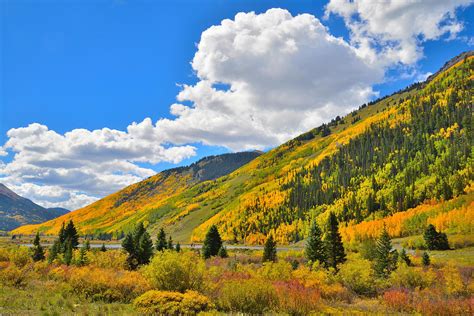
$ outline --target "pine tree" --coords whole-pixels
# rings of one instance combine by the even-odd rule
[[[325,246],[327,253],[327,263],[328,267],[332,267],[337,273],[338,270],[337,265],[346,262],[346,256],[343,245],[341,236],[338,230],[338,222],[335,215],[332,211],[329,216],[328,227],[328,231],[326,235],[325,242]]]
[[[205,237],[205,238],[202,249],[203,253],[203,257],[206,259],[212,257],[210,256],[215,256],[218,254],[219,250],[222,246],[222,241],[220,235],[216,226],[212,225],[209,229]]]
[[[79,257],[76,263],[78,266],[82,266],[86,265],[88,261],[87,254],[87,248],[84,243],[84,245],[80,250]]]
[[[64,231],[64,235],[67,241],[67,239],[69,239],[72,247],[74,250],[79,244],[79,236],[77,231],[74,225],[72,220],[70,220]]]
[[[45,259],[45,257],[43,248],[40,243],[40,239],[39,232],[37,232],[36,236],[33,243],[34,246],[33,251],[32,259],[35,261],[41,261]]]
[[[429,266],[430,264],[430,258],[428,253],[426,252],[424,252],[422,256],[422,262],[423,266]]]
[[[276,243],[274,240],[272,235],[270,235],[267,239],[264,245],[264,249],[262,261],[265,262],[269,261],[276,262],[277,260]]]
[[[218,256],[222,258],[228,258],[228,255],[226,247],[223,245],[222,245],[218,253]]]
[[[164,230],[165,229],[161,228],[158,234],[156,242],[155,247],[157,251],[164,251],[167,247],[166,235]]]
[[[139,247],[139,264],[148,264],[153,254],[153,243],[149,234],[145,231],[141,236],[140,238]]]
[[[313,263],[318,262],[322,265],[326,265],[327,261],[327,256],[324,243],[322,239],[322,233],[319,227],[314,220],[310,229],[310,233],[306,245],[305,252],[307,260]]]
[[[385,224],[382,231],[382,232],[376,244],[376,255],[374,269],[377,275],[381,277],[388,277],[391,272],[395,267],[396,259],[394,256],[394,252],[392,248],[391,240],[386,229]]]
[[[181,251],[181,247],[179,241],[176,245],[175,249],[177,253],[178,252],[179,253]]]
[[[128,254],[128,256],[126,260],[128,267],[131,270],[135,270],[138,266],[139,265],[138,260],[137,250],[135,246],[133,235],[132,233],[128,233],[122,242],[122,247]]]
[[[59,239],[59,243],[61,246],[62,249],[65,244],[66,239],[65,230],[65,223],[63,222],[58,234]]]
[[[65,248],[64,255],[64,262],[66,265],[70,265],[72,263],[73,259],[73,249],[72,242],[69,238],[65,240],[65,245],[64,250]]]
[[[107,250],[107,249],[104,243],[103,243],[100,249],[101,252],[106,252]]]
[[[55,240],[49,252],[48,257],[48,262],[51,263],[57,258],[58,253],[62,252],[61,251],[61,247],[59,239]]]
[[[172,238],[170,235],[168,241],[167,245],[167,249],[172,250],[174,249],[173,244]]]
[[[411,261],[404,248],[403,247],[400,253],[400,261],[404,262],[406,265],[411,266]]]
[[[429,250],[433,250],[437,249],[437,240],[438,234],[435,228],[432,224],[430,224],[425,231],[423,236],[427,247]]]

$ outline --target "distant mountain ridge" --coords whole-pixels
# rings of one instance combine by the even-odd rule
[[[45,208],[35,203],[30,200],[20,196],[1,183],[0,184],[0,230],[11,230],[25,224],[29,224],[40,223],[57,217],[65,214],[69,212],[68,210],[61,208]]]
[[[161,213],[155,211],[162,201],[172,199],[172,197],[197,184],[213,180],[225,176],[261,155],[260,151],[250,151],[246,152],[230,153],[206,157],[188,166],[179,167],[165,170],[138,183],[133,184],[117,192],[91,204],[83,208],[41,224],[41,230],[47,232],[56,232],[63,222],[73,219],[83,232],[93,233],[102,231],[104,227],[114,227],[112,231],[124,230],[134,225],[136,220],[147,220],[144,218],[161,218]],[[24,226],[35,230],[39,225]]]

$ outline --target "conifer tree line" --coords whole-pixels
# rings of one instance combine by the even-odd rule
[[[235,242],[245,240],[246,236],[260,233],[267,235],[282,225],[290,225],[296,227],[288,237],[289,241],[295,242],[304,239],[305,225],[310,225],[308,219],[311,214],[323,212],[332,209],[340,221],[345,222],[351,221],[360,222],[376,213],[385,216],[414,207],[430,199],[447,200],[465,193],[465,189],[474,178],[474,174],[471,167],[473,163],[472,140],[474,136],[472,126],[472,87],[469,83],[469,71],[474,65],[474,61],[468,59],[454,72],[440,75],[439,80],[434,81],[406,97],[391,101],[390,108],[395,115],[405,117],[395,122],[385,120],[371,124],[368,128],[344,144],[340,144],[334,154],[325,157],[318,164],[290,171],[280,182],[280,190],[286,198],[282,204],[269,206],[266,200],[258,194],[253,202],[240,209],[238,219],[230,225],[233,231]],[[258,222],[252,222],[257,214]],[[299,225],[301,219],[307,224]]]

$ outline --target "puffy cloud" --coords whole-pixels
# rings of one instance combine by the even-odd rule
[[[99,196],[108,194],[156,173],[151,169],[140,167],[139,162],[155,164],[162,161],[177,163],[194,155],[196,149],[190,145],[165,147],[150,119],[148,118],[140,123],[132,123],[125,132],[106,128],[98,130],[75,129],[62,135],[54,131],[49,130],[47,126],[35,123],[26,127],[10,129],[7,134],[8,138],[2,149],[14,152],[12,162],[0,164],[0,181],[17,189],[21,193],[46,206],[61,206],[74,208],[91,202]]]
[[[422,43],[429,40],[435,40],[445,35],[453,39],[463,28],[463,24],[456,19],[455,12],[457,8],[472,4],[474,0],[431,0],[427,1],[399,0],[380,1],[364,0],[330,0],[326,7],[326,15],[335,14],[342,16],[351,33],[351,44],[356,47],[359,55],[372,61],[388,66],[394,63],[411,64],[419,60],[423,55]]]
[[[366,62],[356,54],[355,49],[342,39],[332,36],[317,18],[309,14],[293,16],[284,9],[271,9],[262,14],[238,13],[233,20],[225,20],[203,32],[191,65],[200,80],[194,85],[184,85],[177,98],[180,103],[171,105],[171,112],[176,118],[159,120],[155,126],[168,141],[179,144],[200,141],[206,144],[224,146],[234,150],[255,148],[260,149],[279,144],[302,132],[314,127],[367,101],[376,94],[370,87],[383,79],[383,69]]]

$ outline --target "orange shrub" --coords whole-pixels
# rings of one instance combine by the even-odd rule
[[[384,303],[393,310],[400,312],[407,312],[412,310],[411,295],[407,290],[389,290],[384,293],[383,296]]]
[[[274,283],[279,303],[279,311],[282,311],[291,315],[306,315],[319,309],[320,307],[320,299],[321,297],[319,289],[312,287],[306,287],[294,279],[286,282],[281,281]]]

